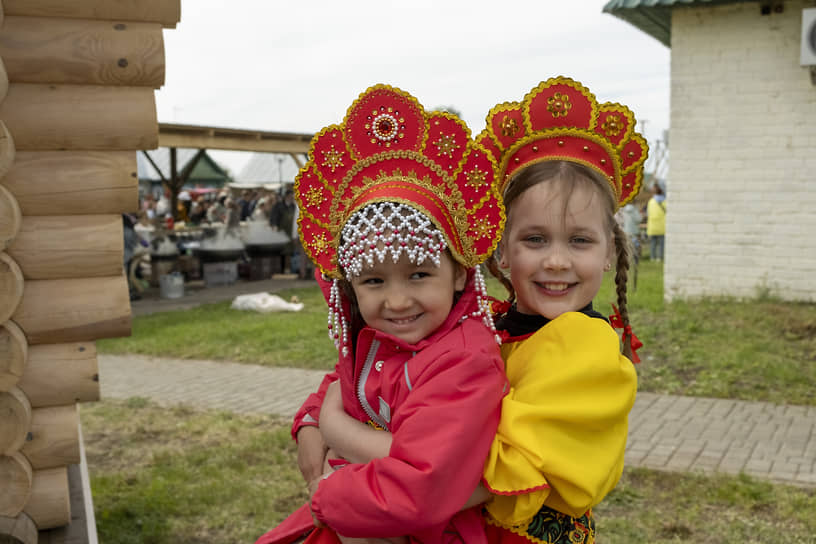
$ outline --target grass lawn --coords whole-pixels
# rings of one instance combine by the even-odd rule
[[[661,393],[743,399],[807,405],[816,405],[816,304],[786,303],[765,298],[749,301],[720,298],[696,301],[664,303],[663,298],[662,265],[644,260],[640,265],[637,291],[630,288],[629,305],[634,331],[646,345],[638,352],[643,361],[638,367],[640,390]],[[315,287],[278,293],[283,297],[298,296],[305,305],[304,310],[297,313],[260,314],[229,309],[229,302],[203,306],[196,309],[150,315],[134,318],[132,337],[97,341],[99,351],[110,353],[137,353],[149,355],[224,360],[272,366],[293,366],[315,369],[330,369],[334,364],[336,352],[326,333],[326,306],[320,291]],[[614,289],[608,276],[596,300],[596,310],[611,314],[610,302],[614,301]],[[504,293],[498,282],[489,281],[489,289],[494,296],[503,297]]]
[[[126,402],[105,401],[82,405],[81,413],[100,543],[194,544],[252,542],[306,500],[306,490],[296,466],[296,451],[288,433],[288,423],[271,417],[237,415],[215,412],[196,412],[181,408],[160,408],[136,397]],[[693,542],[727,544],[754,542],[816,543],[816,491],[778,485],[745,477],[661,473],[640,469],[627,469],[620,484],[595,511],[600,544]]]

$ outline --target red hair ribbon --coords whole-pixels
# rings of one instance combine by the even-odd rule
[[[640,359],[636,352],[639,349],[643,346],[643,343],[637,338],[633,332],[631,325],[628,324],[624,326],[622,317],[617,307],[613,303],[614,315],[609,316],[610,323],[614,329],[623,329],[622,340],[626,345],[627,341],[630,348],[632,362],[636,364],[640,362]]]
[[[509,301],[505,300],[499,300],[493,297],[489,296],[487,298],[491,304],[491,309],[494,315],[502,315],[507,313],[511,309],[512,305]]]

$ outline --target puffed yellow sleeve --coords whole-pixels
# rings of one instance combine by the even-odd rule
[[[559,511],[577,517],[596,504],[616,485],[621,475],[628,428],[628,415],[633,405],[637,387],[636,373],[631,362],[620,353],[618,336],[607,322],[581,313],[569,312],[560,316],[520,343],[508,346],[505,363],[511,390],[503,400],[500,424],[486,463],[484,480],[495,496],[487,505],[488,512],[500,523],[514,525],[530,520],[544,504]]]

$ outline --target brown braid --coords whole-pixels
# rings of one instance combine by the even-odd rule
[[[630,261],[630,243],[628,237],[617,222],[613,221],[613,232],[617,258],[615,279],[617,298],[617,303],[624,329],[623,342],[623,354],[627,357],[631,359],[632,355],[630,344],[627,340],[626,336],[625,327],[629,325],[629,320],[627,302],[627,293],[628,273]]]
[[[509,293],[508,300],[511,304],[515,301],[515,292],[511,282],[501,270],[499,267],[497,259],[498,255],[495,253],[485,261],[486,266],[489,272],[498,279]]]

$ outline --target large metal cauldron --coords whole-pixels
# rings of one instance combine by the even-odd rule
[[[244,237],[247,253],[250,257],[264,257],[280,255],[290,243],[291,239],[284,233],[278,230],[273,229],[265,222],[256,222],[247,222]]]
[[[244,253],[244,249],[225,249],[203,248],[199,247],[195,252],[202,263],[236,261],[242,257]]]

